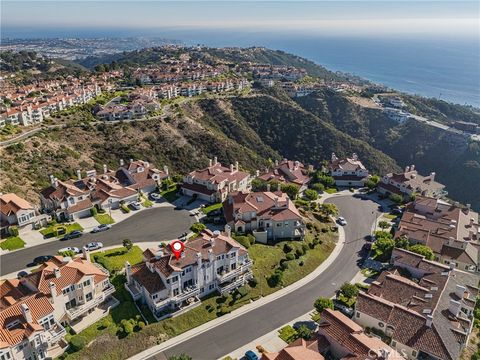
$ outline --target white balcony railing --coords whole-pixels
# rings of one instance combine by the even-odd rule
[[[220,286],[220,292],[223,294],[229,293],[230,292],[241,286],[245,285],[246,281],[252,276],[251,273],[247,273],[239,278],[233,282],[224,286]]]
[[[241,275],[249,271],[253,263],[249,258],[247,261],[237,268],[227,273],[218,275],[217,276],[219,283],[223,283],[232,279],[237,276]]]
[[[91,300],[81,305],[75,307],[66,311],[68,316],[70,320],[74,319],[100,304],[105,301],[106,297],[112,294],[115,290],[114,286],[110,284],[109,286],[102,291],[102,294]]]

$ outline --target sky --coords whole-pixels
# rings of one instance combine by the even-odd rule
[[[116,0],[94,1],[82,0],[35,1],[16,0],[14,1],[1,1],[1,26],[2,36],[24,35],[26,37],[37,37],[60,30],[81,33],[91,29],[115,30],[121,28],[124,35],[130,31],[136,35],[145,34],[160,30],[187,30],[198,29],[203,30],[256,31],[312,34],[330,36],[370,36],[380,37],[397,36],[426,37],[430,36],[454,38],[478,38],[480,26],[479,17],[480,6],[478,1],[404,1],[400,0],[368,1],[219,1],[138,1]]]

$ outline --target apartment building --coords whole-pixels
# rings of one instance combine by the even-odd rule
[[[365,181],[368,179],[369,175],[368,171],[359,159],[356,153],[353,153],[351,158],[348,157],[340,159],[333,152],[328,167],[329,171],[331,175],[334,179],[337,186],[342,187],[362,187],[365,185]]]
[[[0,225],[5,226],[17,225],[21,227],[30,224],[34,223],[36,220],[36,211],[34,207],[28,202],[22,198],[13,193],[9,193],[5,194],[0,194]]]
[[[188,240],[184,243],[185,247],[180,257],[176,259],[168,245],[157,249],[148,249],[143,253],[144,257],[142,264],[132,266],[127,262],[125,266],[127,278],[126,288],[135,300],[140,300],[149,307],[156,318],[161,319],[179,314],[201,304],[199,299],[213,292],[217,291],[223,294],[231,292],[243,285],[252,277],[251,270],[252,262],[249,258],[247,250],[232,238],[230,228],[227,224],[225,232],[205,230],[198,237]]]
[[[454,360],[458,359],[469,338],[473,324],[472,318],[476,299],[479,293],[478,285],[480,277],[475,274],[457,270],[435,262],[426,260],[423,256],[401,249],[394,249],[392,255],[393,270],[384,272],[373,282],[368,290],[358,295],[353,320],[362,326],[380,330],[391,339],[390,346],[407,359],[429,359]],[[400,274],[409,273],[410,279]]]
[[[306,189],[308,185],[311,180],[309,173],[313,171],[313,166],[306,167],[304,164],[299,161],[295,161],[284,159],[281,162],[275,161],[273,168],[267,168],[263,174],[257,173],[258,178],[264,181],[276,181],[282,183],[288,183],[293,184],[299,186],[300,192]]]
[[[231,193],[223,205],[224,214],[227,222],[236,232],[243,233],[251,232],[255,237],[258,242],[265,243],[269,241],[277,241],[283,239],[303,239],[305,232],[305,226],[303,219],[295,206],[286,193],[279,191],[273,192],[267,191],[265,192],[254,192],[250,193],[240,192]]]
[[[82,177],[82,172],[77,169],[77,180],[60,181],[51,175],[51,186],[43,190],[40,194],[41,209],[47,213],[54,213],[60,219],[76,219],[90,216],[90,209],[95,206],[105,209],[117,209],[123,202],[127,203],[137,200],[139,192],[148,193],[154,191],[161,181],[169,177],[169,168],[165,166],[163,171],[156,169],[148,161],[130,159],[127,164],[121,158],[119,168],[115,170],[110,170],[103,164],[103,174],[97,174],[96,170],[90,170],[86,172],[86,177]]]
[[[251,187],[251,179],[248,173],[240,170],[238,162],[227,167],[222,166],[215,157],[213,160],[209,159],[209,166],[203,169],[193,171],[184,177],[181,189],[184,195],[191,196],[196,196],[200,199],[210,202],[221,202],[225,200],[230,192],[241,191],[250,191]]]
[[[417,243],[425,245],[431,248],[435,255],[435,260],[448,265],[453,265],[461,270],[474,271],[479,271],[480,257],[480,235],[479,214],[470,209],[470,206],[462,207],[457,204],[451,204],[439,199],[421,196],[417,196],[414,201],[407,206],[395,233],[395,238],[406,237],[412,243]]]
[[[118,301],[112,296],[115,289],[109,280],[109,273],[104,268],[90,262],[88,250],[84,249],[83,258],[55,257],[41,266],[38,270],[19,279],[9,279],[0,284],[1,299],[0,304],[0,359],[43,359],[47,357],[57,357],[66,350],[67,345],[64,339],[66,332],[64,326],[68,324],[74,331],[79,332],[100,318],[107,315],[111,307],[118,305]]]
[[[404,198],[408,198],[413,194],[417,194],[425,196],[439,198],[445,196],[447,193],[444,185],[435,181],[436,172],[431,172],[429,176],[423,176],[419,174],[414,165],[406,167],[403,173],[390,173],[383,176],[377,187],[378,192],[387,196],[394,194],[400,195]]]

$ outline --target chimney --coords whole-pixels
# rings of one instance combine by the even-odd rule
[[[277,185],[277,191],[280,192],[281,190],[281,185],[279,182]]]
[[[233,173],[234,171],[234,165],[232,164],[230,164],[230,172]]]
[[[308,170],[309,172],[313,172],[314,170],[314,169],[313,165],[308,165]]]
[[[278,197],[275,197],[274,202],[274,207],[277,208],[278,208],[279,205],[278,200],[279,200]]]
[[[49,177],[50,179],[51,185],[54,187],[56,187],[55,179],[54,175],[50,175]]]
[[[212,165],[212,159],[209,159],[209,167],[213,166]]]
[[[158,250],[155,254],[155,259],[160,259],[164,254],[162,250]]]
[[[300,165],[300,162],[299,161],[295,161],[294,164],[294,169],[298,169]]]
[[[432,181],[434,181],[436,173],[435,172],[431,172],[430,175],[431,182]]]
[[[215,163],[212,165],[216,165],[218,163],[217,156],[215,156],[213,162]]]
[[[91,262],[90,256],[89,252],[90,253],[89,249],[85,246],[82,248],[82,252],[84,260],[89,261],[87,262]]]
[[[214,253],[213,255],[213,251],[214,250],[210,249],[208,251],[208,256],[209,262],[213,262],[215,258]]]
[[[356,153],[353,153],[352,155],[352,159],[356,161],[358,160],[358,157]]]
[[[331,158],[331,162],[335,162],[337,159],[338,161],[338,159],[335,153],[332,152]]]
[[[475,220],[473,217],[471,218],[470,219],[469,224],[472,228],[473,227]]]
[[[238,172],[239,169],[239,163],[237,160],[235,163],[235,167]]]
[[[429,314],[426,317],[426,321],[425,325],[430,328],[431,328],[433,320],[433,316]]]
[[[466,291],[466,287],[459,284],[457,284],[455,290],[455,295],[461,299],[463,299]]]
[[[279,164],[278,160],[275,160],[275,166],[278,166]]]
[[[77,175],[77,179],[80,180],[82,179],[81,172],[81,170],[79,169],[76,171]]]
[[[21,308],[22,314],[25,319],[27,323],[32,323],[33,321],[32,315],[28,306],[25,303],[21,305]]]
[[[57,266],[54,270],[55,279],[56,278],[60,278],[61,274],[60,270]]]
[[[256,177],[259,177],[260,175],[260,171],[258,170],[257,169],[255,173]]]
[[[55,283],[54,282],[50,282],[49,285],[50,294],[52,298],[52,300],[57,296],[56,287]]]
[[[410,171],[414,171],[415,169],[415,165],[412,164],[410,167]]]
[[[107,166],[106,164],[103,164],[103,172],[105,175],[108,171]]]
[[[168,166],[164,166],[164,172],[168,177],[169,173],[169,169]]]
[[[196,253],[197,262],[197,266],[200,267],[201,267],[202,259],[202,254],[199,252]]]
[[[131,157],[129,160],[130,163],[133,163],[133,159]]]
[[[409,165],[408,167],[407,165],[405,168],[405,173],[408,173],[410,169]]]
[[[454,270],[456,266],[454,262],[450,262],[449,265],[450,270]]]
[[[458,316],[460,311],[461,305],[461,303],[453,299],[450,299],[449,309],[450,313],[456,317]]]
[[[119,164],[120,162],[120,166],[124,166],[124,160],[122,159],[121,158]]]
[[[227,236],[230,237],[231,237],[231,227],[227,224],[226,224],[224,229]]]
[[[182,251],[181,253],[181,257],[182,259],[186,257],[185,251]]]
[[[268,182],[266,186],[266,191],[269,192],[270,192],[270,190],[271,186]]]
[[[127,284],[131,284],[131,275],[132,277],[131,264],[128,262],[130,261],[125,261],[125,268],[126,274]]]

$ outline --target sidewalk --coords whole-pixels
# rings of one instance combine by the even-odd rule
[[[260,358],[260,355],[255,347],[260,344],[267,352],[278,352],[288,345],[288,344],[279,337],[279,330],[285,326],[289,325],[293,326],[297,323],[304,323],[310,328],[316,328],[317,324],[313,322],[312,318],[313,310],[313,303],[311,311],[289,322],[253,341],[237,349],[232,352],[221,357],[217,360],[221,360],[228,356],[234,359],[242,359],[248,350],[253,350]],[[367,278],[359,271],[350,282],[353,283],[363,283]]]
[[[215,327],[271,302],[296,290],[305,285],[317,277],[333,263],[345,245],[345,234],[343,228],[339,227],[339,239],[334,249],[330,255],[319,267],[302,279],[276,292],[251,303],[243,306],[224,316],[217,318],[170,339],[162,343],[133,356],[129,360],[138,360],[147,359],[156,354],[164,351],[171,347],[179,344]]]

